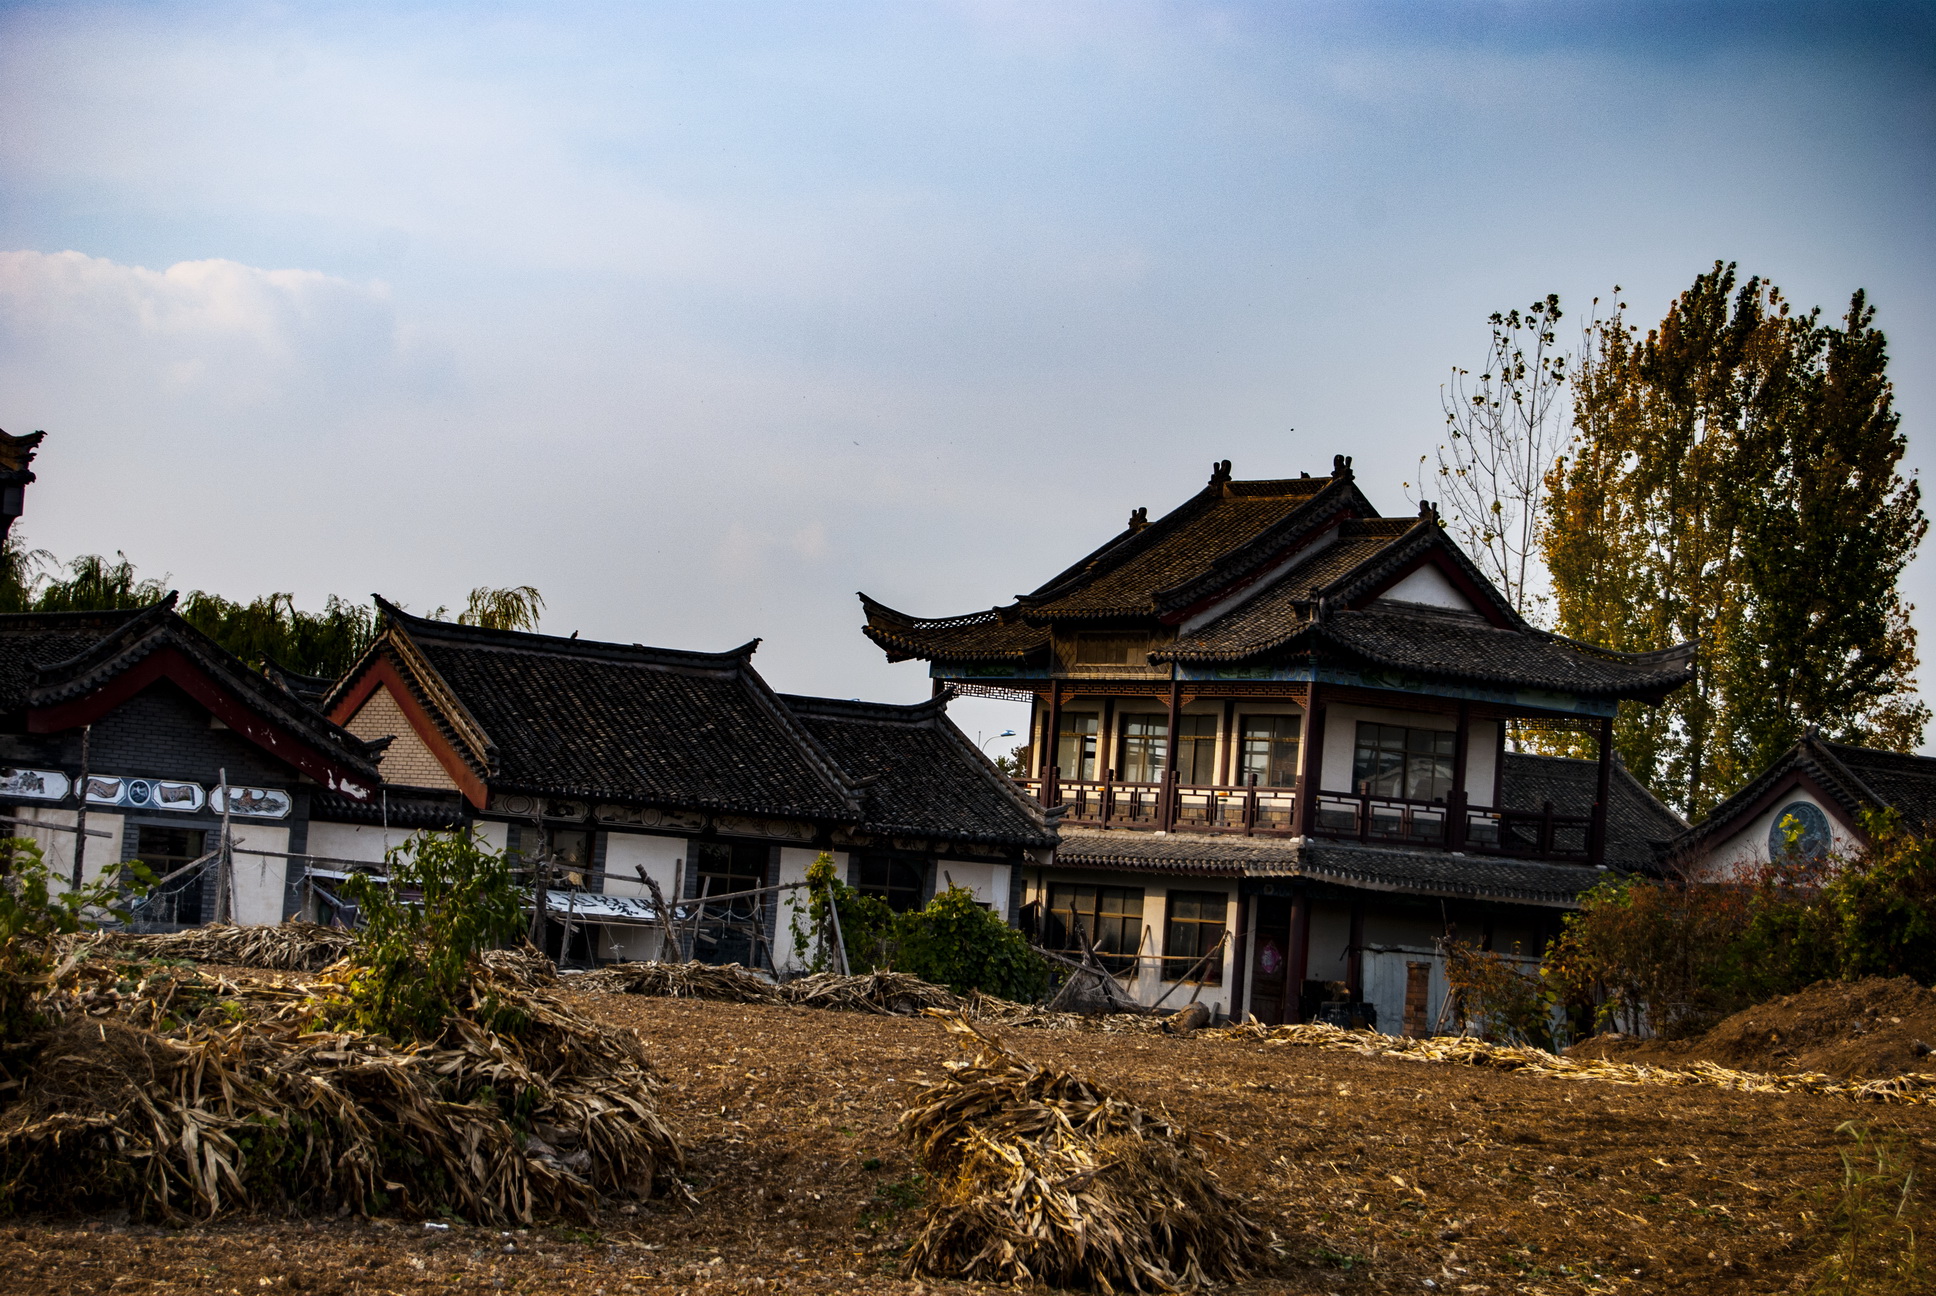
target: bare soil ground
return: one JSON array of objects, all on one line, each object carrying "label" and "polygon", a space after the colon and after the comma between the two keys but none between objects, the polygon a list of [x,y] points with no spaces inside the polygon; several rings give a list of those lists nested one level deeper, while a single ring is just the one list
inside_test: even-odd
[{"label": "bare soil ground", "polygon": [[1702,1036],[1676,1042],[1594,1037],[1569,1050],[1569,1056],[1682,1066],[1699,1058],[1732,1068],[1763,1071],[1816,1071],[1847,1078],[1892,1076],[1910,1072],[1936,1072],[1936,993],[1907,977],[1888,979],[1874,977],[1851,983],[1823,982],[1789,996],[1748,1008],[1724,1020]]},{"label": "bare soil ground", "polygon": [[[1219,1173],[1281,1241],[1282,1260],[1238,1290],[1245,1293],[1669,1291],[1755,1293],[1799,1289],[1821,1243],[1808,1221],[1841,1175],[1842,1123],[1854,1119],[1900,1141],[1926,1182],[1936,1170],[1936,1110],[1695,1088],[1630,1088],[1200,1037],[1000,1031],[1022,1053],[1077,1070],[1228,1144],[1216,1156]],[[689,1147],[695,1209],[661,1203],[580,1226],[507,1231],[406,1221],[236,1219],[180,1231],[110,1220],[13,1220],[0,1229],[0,1292],[422,1293],[428,1291],[642,1293],[969,1291],[969,1286],[898,1278],[897,1253],[917,1224],[925,1186],[894,1128],[907,1097],[957,1054],[935,1021],[578,992],[569,997],[589,1014],[642,1030],[668,1081],[661,1109]]]}]

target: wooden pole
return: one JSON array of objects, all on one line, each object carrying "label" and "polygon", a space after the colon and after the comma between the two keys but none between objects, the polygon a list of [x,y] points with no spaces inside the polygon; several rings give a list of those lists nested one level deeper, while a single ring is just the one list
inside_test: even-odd
[{"label": "wooden pole", "polygon": [[1466,817],[1464,808],[1466,803],[1465,788],[1468,768],[1470,713],[1470,704],[1462,699],[1458,705],[1452,775],[1452,786],[1447,797],[1445,842],[1447,849],[1457,851],[1463,849],[1465,841]]},{"label": "wooden pole", "polygon": [[81,887],[83,880],[83,865],[87,833],[86,826],[88,797],[87,791],[90,774],[90,751],[91,725],[83,725],[81,744],[79,794],[75,832],[71,886],[75,891]]},{"label": "wooden pole", "polygon": [[1179,773],[1177,759],[1180,748],[1180,682],[1176,664],[1172,662],[1168,709],[1165,760],[1165,777],[1160,791],[1161,803],[1158,823],[1166,831],[1174,825],[1178,795]]},{"label": "wooden pole", "polygon": [[233,856],[231,826],[231,807],[232,797],[225,768],[219,771],[223,805],[220,830],[220,851],[217,874],[216,922],[233,922]]},{"label": "wooden pole", "polygon": [[1302,1020],[1301,1007],[1302,986],[1308,967],[1310,908],[1307,891],[1301,886],[1294,891],[1289,919],[1280,1016],[1280,1023],[1294,1023]]},{"label": "wooden pole", "polygon": [[1317,681],[1313,680],[1307,693],[1307,717],[1303,767],[1299,777],[1297,804],[1301,835],[1311,836],[1318,823],[1317,806],[1321,788],[1325,714]]}]

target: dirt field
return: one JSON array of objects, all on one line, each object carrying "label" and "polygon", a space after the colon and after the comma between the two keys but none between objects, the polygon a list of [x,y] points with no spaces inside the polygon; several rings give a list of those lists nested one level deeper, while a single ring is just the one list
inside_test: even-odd
[{"label": "dirt field", "polygon": [[[1936,1110],[1808,1098],[1734,1095],[1710,1089],[1627,1088],[1203,1038],[1007,1031],[1019,1051],[1077,1069],[1228,1143],[1218,1170],[1280,1240],[1283,1258],[1242,1292],[1767,1292],[1797,1289],[1821,1242],[1803,1215],[1821,1211],[1842,1171],[1840,1124],[1853,1118],[1902,1141],[1927,1183],[1936,1169]],[[14,1221],[0,1232],[0,1293],[181,1291],[342,1293],[419,1292],[912,1292],[969,1290],[962,1284],[920,1284],[895,1277],[897,1252],[916,1223],[924,1185],[893,1129],[905,1098],[956,1054],[936,1022],[793,1009],[578,993],[584,1011],[643,1031],[668,1080],[661,1107],[690,1148],[696,1209],[657,1204],[586,1227],[509,1231],[395,1221],[242,1219],[180,1231],[110,1220]]]}]

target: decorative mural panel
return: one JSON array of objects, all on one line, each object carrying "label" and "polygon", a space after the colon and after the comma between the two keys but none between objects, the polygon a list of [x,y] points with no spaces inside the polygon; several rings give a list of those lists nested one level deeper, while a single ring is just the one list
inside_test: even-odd
[{"label": "decorative mural panel", "polygon": [[67,775],[58,771],[11,768],[0,768],[0,796],[55,801],[64,799],[71,789],[71,782]]},{"label": "decorative mural panel", "polygon": [[131,809],[194,812],[202,810],[206,804],[205,791],[197,784],[177,781],[104,775],[89,775],[85,788],[88,804],[118,806]]},{"label": "decorative mural panel", "polygon": [[[285,818],[292,812],[293,800],[289,793],[280,789],[244,787],[230,785],[228,790],[232,798],[228,810],[232,815],[262,818]],[[222,813],[224,806],[223,789],[218,786],[210,791],[209,804],[212,811]]]},{"label": "decorative mural panel", "polygon": [[715,821],[718,832],[729,835],[765,837],[809,842],[815,835],[814,825],[809,822],[781,819],[772,819],[748,816],[718,816]]}]

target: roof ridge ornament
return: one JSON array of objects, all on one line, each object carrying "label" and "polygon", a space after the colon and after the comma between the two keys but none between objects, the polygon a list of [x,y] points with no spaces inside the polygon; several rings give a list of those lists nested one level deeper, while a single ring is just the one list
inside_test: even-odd
[{"label": "roof ridge ornament", "polygon": [[1354,476],[1352,469],[1352,457],[1341,454],[1334,454],[1332,477],[1335,479],[1352,480]]},{"label": "roof ridge ornament", "polygon": [[1437,523],[1439,519],[1438,507],[1434,502],[1421,500],[1419,504],[1418,515],[1419,520],[1424,521],[1429,520]]},{"label": "roof ridge ornament", "polygon": [[1148,507],[1138,507],[1131,512],[1127,526],[1128,530],[1133,533],[1139,532],[1146,528],[1149,524],[1147,516]]},{"label": "roof ridge ornament", "polygon": [[1222,485],[1229,482],[1232,478],[1232,460],[1225,459],[1214,463],[1212,473],[1208,484],[1213,487]]}]

